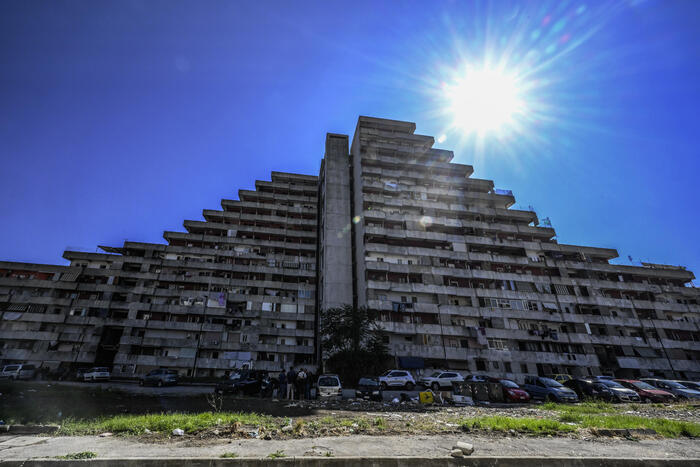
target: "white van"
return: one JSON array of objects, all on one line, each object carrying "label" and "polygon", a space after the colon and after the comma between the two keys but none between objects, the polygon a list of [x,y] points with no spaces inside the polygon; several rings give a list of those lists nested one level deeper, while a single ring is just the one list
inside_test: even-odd
[{"label": "white van", "polygon": [[342,398],[342,388],[340,380],[338,376],[333,374],[324,374],[319,377],[317,383],[317,398],[327,398],[331,397],[338,398]]},{"label": "white van", "polygon": [[5,379],[20,380],[24,380],[33,379],[36,373],[36,369],[35,365],[29,364],[12,364],[8,365],[5,365],[0,372],[0,378]]}]

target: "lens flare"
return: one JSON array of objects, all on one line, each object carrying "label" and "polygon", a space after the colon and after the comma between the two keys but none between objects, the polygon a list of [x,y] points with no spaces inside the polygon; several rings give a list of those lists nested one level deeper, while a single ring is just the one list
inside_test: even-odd
[{"label": "lens flare", "polygon": [[474,68],[469,66],[455,82],[444,86],[445,99],[449,104],[449,110],[453,119],[453,126],[467,133],[475,132],[481,135],[500,130],[508,125],[512,125],[518,117],[526,112],[525,100],[520,96],[523,92],[516,77],[502,69],[494,69],[487,67]]}]

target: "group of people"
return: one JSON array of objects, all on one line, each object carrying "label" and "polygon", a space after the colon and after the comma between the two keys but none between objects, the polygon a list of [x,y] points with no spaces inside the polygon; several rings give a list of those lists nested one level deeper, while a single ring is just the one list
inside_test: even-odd
[{"label": "group of people", "polygon": [[311,399],[311,389],[315,375],[309,370],[301,368],[297,371],[290,367],[287,372],[281,371],[278,378],[279,384],[279,398],[285,398],[290,400],[299,399],[297,400]]}]

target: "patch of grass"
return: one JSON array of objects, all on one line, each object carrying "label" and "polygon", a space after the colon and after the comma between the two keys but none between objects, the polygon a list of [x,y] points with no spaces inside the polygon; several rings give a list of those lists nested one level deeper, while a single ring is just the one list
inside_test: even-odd
[{"label": "patch of grass", "polygon": [[90,451],[81,451],[83,452],[70,453],[63,456],[56,456],[57,459],[72,460],[91,459],[97,457],[97,453]]},{"label": "patch of grass", "polygon": [[333,457],[333,453],[329,451],[328,451],[324,453],[324,456],[327,457]]},{"label": "patch of grass", "polygon": [[619,408],[610,403],[602,401],[586,401],[575,405],[550,402],[544,403],[541,407],[542,409],[573,414],[591,414],[616,413],[620,411]]},{"label": "patch of grass", "polygon": [[501,416],[487,416],[459,420],[462,429],[480,429],[505,432],[512,430],[523,433],[529,433],[541,435],[555,434],[575,431],[576,428],[558,421],[549,419],[529,418],[517,418]]},{"label": "patch of grass", "polygon": [[653,429],[660,435],[668,438],[689,437],[700,437],[700,424],[691,422],[674,420],[659,418],[652,418],[629,415],[579,415],[568,413],[570,414],[561,414],[560,421],[564,422],[575,423],[579,426],[585,428],[628,429]]},{"label": "patch of grass", "polygon": [[278,450],[273,453],[268,454],[268,458],[274,459],[287,457],[283,450]]},{"label": "patch of grass", "polygon": [[62,435],[82,435],[106,432],[135,435],[144,433],[146,429],[155,432],[170,433],[174,428],[179,428],[188,433],[196,432],[211,427],[229,425],[236,423],[245,425],[272,426],[274,421],[273,417],[250,413],[223,413],[204,412],[195,414],[176,413],[170,414],[124,415],[113,416],[90,420],[66,420],[62,425],[58,433]]},{"label": "patch of grass", "polygon": [[293,427],[293,431],[295,434],[299,434],[303,431],[305,424],[303,420],[297,420],[294,425]]},{"label": "patch of grass", "polygon": [[223,453],[218,457],[223,458],[234,458],[238,457],[238,454],[234,452],[227,452]]},{"label": "patch of grass", "polygon": [[374,421],[374,426],[379,429],[384,431],[387,427],[385,418],[381,417],[376,417]]}]

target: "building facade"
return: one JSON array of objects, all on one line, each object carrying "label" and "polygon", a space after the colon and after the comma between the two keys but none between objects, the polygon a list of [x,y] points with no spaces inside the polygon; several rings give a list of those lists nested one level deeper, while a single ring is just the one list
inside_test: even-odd
[{"label": "building facade", "polygon": [[256,181],[256,191],[239,190],[239,200],[222,200],[222,210],[203,210],[204,221],[184,221],[185,232],[164,232],[165,244],[125,242],[121,247],[100,247],[104,253],[64,252],[70,266],[0,262],[0,363],[31,362],[59,372],[92,365],[110,366],[116,376],[132,376],[160,366],[179,370],[183,376],[214,377],[245,365],[272,370],[298,366],[315,367],[320,360],[318,328],[324,309],[349,304],[377,309],[397,366],[409,368],[447,368],[473,373],[519,378],[523,374],[567,373],[578,376],[610,374],[622,377],[656,376],[700,379],[700,292],[690,284],[695,275],[681,267],[652,264],[632,266],[610,264],[616,250],[558,243],[552,226],[541,225],[535,211],[511,209],[515,201],[511,191],[495,189],[493,181],[472,178],[473,167],[452,162],[453,152],[432,148],[434,138],[415,134],[414,123],[360,117],[351,143],[347,135],[328,134],[319,177],[273,172],[270,182]]}]

